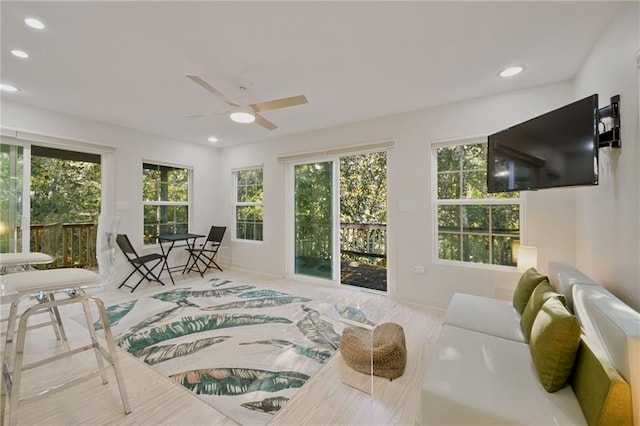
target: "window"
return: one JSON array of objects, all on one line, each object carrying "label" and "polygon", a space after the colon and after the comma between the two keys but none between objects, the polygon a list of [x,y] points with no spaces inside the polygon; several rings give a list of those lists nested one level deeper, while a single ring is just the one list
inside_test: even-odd
[{"label": "window", "polygon": [[190,189],[191,169],[147,163],[143,163],[143,193],[144,227],[143,236],[144,244],[153,244],[157,242],[157,236],[163,234],[172,234],[185,233],[189,232]]},{"label": "window", "polygon": [[235,180],[235,191],[236,195],[235,204],[235,235],[236,239],[246,240],[263,241],[263,171],[262,167],[257,167],[240,170],[234,172]]},{"label": "window", "polygon": [[515,266],[517,260],[516,253],[520,243],[521,201],[519,193],[487,194],[486,182],[487,141],[467,141],[461,144],[433,145],[432,152],[435,162],[435,213],[437,232],[437,259],[498,265]]}]

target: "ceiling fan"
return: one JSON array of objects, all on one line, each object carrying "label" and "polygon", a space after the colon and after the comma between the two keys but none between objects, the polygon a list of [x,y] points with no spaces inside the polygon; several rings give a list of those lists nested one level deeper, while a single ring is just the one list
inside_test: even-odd
[{"label": "ceiling fan", "polygon": [[[265,111],[299,105],[308,103],[306,97],[302,95],[272,100],[243,106],[224,94],[219,90],[198,76],[194,75],[186,75],[189,79],[220,98],[231,107],[230,114],[230,118],[234,121],[241,123],[250,123],[254,122],[269,130],[273,130],[279,127],[268,120],[258,113]],[[203,115],[191,116],[194,118]]]}]

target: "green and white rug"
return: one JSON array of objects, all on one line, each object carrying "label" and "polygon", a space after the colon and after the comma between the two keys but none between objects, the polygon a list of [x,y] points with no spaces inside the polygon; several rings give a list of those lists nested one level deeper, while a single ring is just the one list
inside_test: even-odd
[{"label": "green and white rug", "polygon": [[243,425],[266,424],[322,366],[337,350],[344,325],[322,312],[327,312],[325,303],[277,291],[213,278],[200,282],[189,288],[180,288],[109,307],[107,311],[117,345],[162,374],[174,380],[225,415]]}]

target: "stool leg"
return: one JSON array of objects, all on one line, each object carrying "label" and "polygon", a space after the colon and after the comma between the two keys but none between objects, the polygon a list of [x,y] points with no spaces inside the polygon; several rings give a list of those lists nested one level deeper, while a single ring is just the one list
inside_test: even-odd
[{"label": "stool leg", "polygon": [[[48,311],[50,319],[56,338],[56,340],[61,341],[61,336],[59,330],[57,327],[57,320],[54,312],[51,308]],[[50,293],[44,292],[45,291],[40,291],[35,295],[35,299],[40,303],[50,302]]]},{"label": "stool leg", "polygon": [[57,326],[57,320],[54,312],[53,309],[49,309],[48,311],[53,330],[56,337],[56,340],[61,341],[62,339],[59,330]]},{"label": "stool leg", "polygon": [[12,385],[11,382],[10,370],[11,360],[13,356],[13,342],[15,331],[16,321],[18,306],[22,298],[20,296],[18,299],[13,301],[10,307],[7,329],[5,340],[4,355],[2,363],[2,375],[0,381],[1,386],[0,405],[0,425],[4,425],[5,410],[7,405],[6,402]]},{"label": "stool leg", "polygon": [[17,315],[18,306],[21,299],[19,299],[12,302],[9,315],[5,340],[4,360],[7,364],[11,365],[11,361],[13,353],[13,347]]},{"label": "stool leg", "polygon": [[[54,303],[54,306],[49,309],[50,315],[52,311],[55,321],[53,325],[54,330],[56,330],[56,336],[59,332],[60,338],[57,340],[62,340],[65,351],[68,352],[70,351],[70,347],[68,341],[61,318],[58,308]],[[55,302],[55,298],[53,292],[49,294],[48,298],[51,302]]]},{"label": "stool leg", "polygon": [[[95,330],[92,316],[88,302],[85,296],[77,296],[83,298],[82,304],[88,328],[98,367],[101,371],[104,367],[104,363],[102,355],[98,348],[98,343]],[[108,384],[108,379],[105,373],[101,375],[103,385]]]},{"label": "stool leg", "polygon": [[0,390],[1,393],[0,398],[0,424],[4,426],[4,420],[6,404],[7,394],[7,390],[5,387],[7,383],[5,377],[5,373],[8,374],[8,371],[5,370],[5,363],[3,360],[2,364],[2,368],[0,382],[1,389]]},{"label": "stool leg", "polygon": [[13,377],[11,379],[11,386],[9,410],[9,426],[14,426],[17,424],[17,420],[20,396],[20,390],[23,358],[24,354],[24,346],[28,320],[33,310],[32,308],[28,308],[22,315],[19,322],[16,343]]},{"label": "stool leg", "polygon": [[103,329],[111,360],[110,361],[113,367],[120,393],[125,414],[130,414],[131,409],[125,387],[124,379],[121,371],[117,353],[104,303],[98,298],[90,295],[88,298],[94,301],[98,308],[103,325]]},{"label": "stool leg", "polygon": [[9,375],[9,371],[10,367],[7,360],[7,356],[6,345],[5,348],[5,355],[1,365],[0,387],[0,425],[4,425],[4,421],[6,405],[6,401],[8,397],[8,393],[11,385],[10,382],[11,379]]}]

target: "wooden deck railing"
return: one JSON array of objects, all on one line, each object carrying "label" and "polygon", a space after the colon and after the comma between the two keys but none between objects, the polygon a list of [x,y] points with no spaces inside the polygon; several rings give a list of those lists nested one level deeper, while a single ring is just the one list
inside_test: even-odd
[{"label": "wooden deck railing", "polygon": [[341,253],[351,256],[362,257],[373,259],[377,259],[376,264],[386,264],[386,225],[376,224],[361,224],[341,223],[340,228],[340,241]]},{"label": "wooden deck railing", "polygon": [[[84,223],[42,224],[31,226],[31,250],[44,252],[53,256],[55,260],[53,267],[97,267],[95,225],[92,221]],[[386,225],[372,224],[354,224],[342,223],[340,227],[340,245],[341,253],[351,256],[364,257],[377,260],[377,264],[386,263]],[[323,253],[328,255],[330,251],[330,225],[316,225],[309,229],[305,229],[304,235],[312,235],[310,239],[301,241],[297,251],[298,255],[315,257]]]},{"label": "wooden deck railing", "polygon": [[[376,224],[361,224],[341,223],[340,228],[340,247],[341,253],[353,257],[363,257],[375,260],[375,264],[386,264],[386,225]],[[299,225],[297,239],[296,255],[301,256],[318,257],[329,256],[331,252],[331,225],[318,224]],[[301,235],[308,236],[302,239]]]},{"label": "wooden deck railing", "polygon": [[92,268],[97,267],[96,252],[96,230],[94,222],[85,222],[86,223],[41,224],[31,225],[30,234],[30,239],[31,251],[36,251],[45,252],[55,258],[52,267],[85,267]]}]

